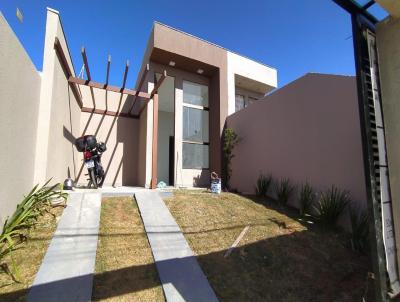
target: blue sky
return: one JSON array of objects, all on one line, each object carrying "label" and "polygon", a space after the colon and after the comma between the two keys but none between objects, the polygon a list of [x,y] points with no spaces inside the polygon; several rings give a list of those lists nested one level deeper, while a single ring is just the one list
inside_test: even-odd
[{"label": "blue sky", "polygon": [[[351,34],[351,25],[350,16],[330,0],[289,0],[231,1],[205,0],[200,1],[178,0],[127,1],[114,1],[93,0],[78,1],[2,0],[0,4],[0,9],[24,46],[38,70],[42,70],[42,58],[45,29],[46,7],[51,7],[59,11],[75,66],[75,70],[78,74],[83,62],[80,53],[81,46],[86,46],[92,78],[100,83],[105,80],[107,55],[111,54],[112,59],[110,78],[110,84],[121,85],[125,61],[129,59],[130,67],[127,85],[131,87],[134,85],[153,23],[156,20],[212,42],[278,69],[278,82],[280,87],[308,72],[315,72],[354,75],[354,58]],[[15,15],[17,6],[22,11],[24,18],[23,24],[19,22]]]}]

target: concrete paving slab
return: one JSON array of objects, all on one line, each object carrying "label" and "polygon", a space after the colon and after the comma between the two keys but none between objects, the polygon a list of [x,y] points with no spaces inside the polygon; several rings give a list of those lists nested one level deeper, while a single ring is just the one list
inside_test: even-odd
[{"label": "concrete paving slab", "polygon": [[62,215],[55,233],[28,295],[27,302],[39,302],[55,301],[60,302],[91,301],[93,277],[95,262],[100,219],[101,201],[101,192],[87,192],[83,193],[70,194],[67,206]]},{"label": "concrete paving slab", "polygon": [[188,244],[175,220],[162,200],[158,192],[154,191],[141,191],[134,194],[135,196],[150,244],[155,262],[167,301],[180,302],[178,301],[197,302],[203,301],[212,302],[218,300],[206,277],[199,266],[195,256]]}]

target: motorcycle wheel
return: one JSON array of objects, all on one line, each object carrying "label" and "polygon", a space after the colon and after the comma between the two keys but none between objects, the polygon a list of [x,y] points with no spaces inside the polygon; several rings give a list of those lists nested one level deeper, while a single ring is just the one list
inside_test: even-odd
[{"label": "motorcycle wheel", "polygon": [[100,189],[102,187],[104,180],[104,176],[98,176],[97,179],[97,185]]},{"label": "motorcycle wheel", "polygon": [[95,169],[91,168],[93,169],[90,169],[89,174],[91,182],[94,188],[97,189],[98,187],[97,179],[95,173]]}]

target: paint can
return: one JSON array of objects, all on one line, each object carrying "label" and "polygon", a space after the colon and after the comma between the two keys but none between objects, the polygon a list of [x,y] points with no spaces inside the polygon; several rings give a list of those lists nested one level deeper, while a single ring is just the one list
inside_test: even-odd
[{"label": "paint can", "polygon": [[221,192],[221,180],[216,172],[212,172],[211,175],[211,188],[210,188],[212,193],[220,194]]}]

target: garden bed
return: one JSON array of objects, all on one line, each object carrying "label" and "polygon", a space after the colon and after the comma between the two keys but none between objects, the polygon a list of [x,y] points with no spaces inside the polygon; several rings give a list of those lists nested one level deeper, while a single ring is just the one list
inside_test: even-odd
[{"label": "garden bed", "polygon": [[[173,197],[166,200],[167,205],[184,233],[184,235],[197,257],[198,261],[220,301],[361,301],[367,290],[368,297],[373,297],[371,281],[367,281],[369,266],[367,257],[354,252],[349,248],[348,238],[345,234],[321,229],[318,225],[303,224],[297,219],[298,215],[294,210],[278,205],[274,202],[256,197],[247,197],[229,193],[218,195],[202,191],[179,190],[175,192]],[[230,256],[224,257],[225,253],[246,226],[251,226],[237,247]],[[365,289],[369,282],[369,290]]]},{"label": "garden bed", "polygon": [[137,205],[135,200],[129,197],[111,197],[102,199],[101,218],[96,260],[96,265],[93,288],[92,301],[164,301],[164,297],[151,251],[138,209]]}]

